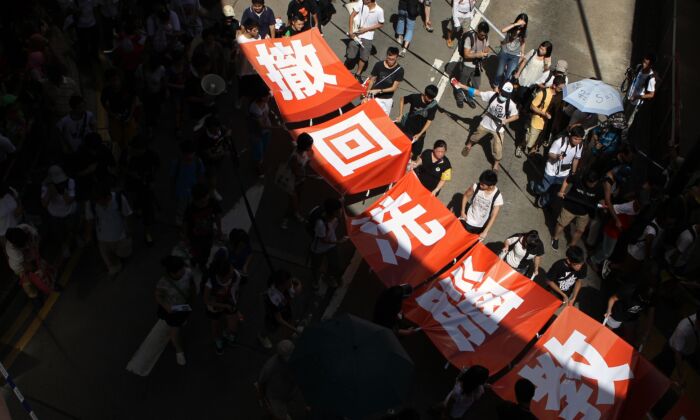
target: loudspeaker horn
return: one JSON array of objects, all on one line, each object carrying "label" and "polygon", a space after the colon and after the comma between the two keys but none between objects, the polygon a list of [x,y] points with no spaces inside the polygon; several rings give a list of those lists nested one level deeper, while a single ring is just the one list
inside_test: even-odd
[{"label": "loudspeaker horn", "polygon": [[207,95],[218,96],[226,90],[226,83],[224,79],[220,76],[216,74],[208,74],[203,76],[201,82],[201,86],[205,93],[209,94]]}]

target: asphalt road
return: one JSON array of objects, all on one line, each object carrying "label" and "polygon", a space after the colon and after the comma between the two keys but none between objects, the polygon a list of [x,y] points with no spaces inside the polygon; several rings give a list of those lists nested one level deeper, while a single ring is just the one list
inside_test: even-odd
[{"label": "asphalt road", "polygon": [[[168,347],[148,377],[140,378],[124,370],[127,363],[156,321],[153,288],[161,273],[158,262],[178,240],[177,230],[170,223],[173,205],[168,196],[166,168],[161,170],[157,195],[162,208],[155,247],[149,248],[137,240],[136,250],[123,273],[114,281],[107,278],[95,248],[85,248],[66,288],[43,323],[10,367],[15,379],[42,419],[254,419],[262,416],[251,385],[268,355],[254,339],[262,322],[261,295],[269,271],[261,253],[256,253],[251,280],[243,293],[244,322],[238,347],[228,348],[224,356],[215,356],[208,323],[199,307],[186,332],[187,367],[176,366],[173,351]],[[572,80],[593,75],[616,85],[628,64],[634,0],[605,1],[601,0],[519,1],[491,0],[485,14],[499,26],[506,25],[522,10],[530,15],[528,47],[548,38],[554,44],[554,57],[568,60]],[[440,100],[441,109],[427,137],[426,146],[438,139],[446,139],[455,174],[440,196],[445,203],[461,192],[490,164],[478,146],[467,159],[458,155],[472,119],[480,110],[458,109],[448,89]],[[488,241],[498,241],[511,234],[535,228],[548,238],[543,212],[533,207],[529,196],[524,190],[528,175],[539,170],[513,155],[513,143],[510,137],[506,140],[499,185],[506,203]],[[273,184],[270,171],[256,214],[265,243],[276,267],[286,267],[307,281],[309,274],[305,267],[307,238],[301,225],[292,225],[287,232],[278,228],[285,199]],[[422,90],[429,83],[440,84],[445,65],[454,54],[441,37],[440,22],[450,17],[450,5],[444,1],[433,2],[432,18],[436,31],[429,35],[418,22],[410,53],[400,61],[406,70],[406,78],[396,97]],[[450,385],[454,373],[443,369],[444,361],[425,336],[417,335],[404,340],[418,371],[412,403],[421,410],[443,397]],[[381,286],[362,263],[339,309],[369,317],[375,297]],[[160,121],[155,145],[164,163],[175,157],[176,145],[168,115],[173,109],[166,107]],[[337,3],[338,13],[324,31],[326,40],[341,58],[344,53],[343,35],[347,21],[346,11]],[[397,1],[380,2],[388,21],[374,39],[379,55],[370,60],[369,67],[382,58],[387,47],[395,44],[388,17],[395,13]],[[228,166],[220,190],[225,198],[224,209],[231,209],[240,198],[238,179]],[[334,193],[321,181],[311,181],[303,197],[305,210]],[[268,161],[273,169],[290,147],[282,132],[277,134],[271,145]],[[307,295],[301,307],[318,317],[326,302]],[[27,418],[6,387],[2,391],[15,419]],[[221,113],[233,128],[243,123],[230,106]],[[562,257],[547,247],[543,267]],[[281,17],[287,7],[274,0],[267,2]],[[253,176],[244,176],[241,181],[246,189],[258,182]],[[343,249],[344,261],[348,261],[353,251],[349,246]],[[239,149],[247,149],[245,137],[237,139]],[[248,169],[246,150],[242,154],[244,172]],[[243,3],[236,5],[237,16],[241,15]],[[223,98],[221,103],[230,104],[230,98]],[[392,115],[399,113],[396,104]]]}]

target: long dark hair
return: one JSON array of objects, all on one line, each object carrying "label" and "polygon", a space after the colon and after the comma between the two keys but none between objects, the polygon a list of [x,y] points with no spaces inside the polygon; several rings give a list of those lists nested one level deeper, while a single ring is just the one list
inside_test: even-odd
[{"label": "long dark hair", "polygon": [[552,53],[553,47],[552,43],[549,41],[543,41],[538,47],[538,51],[540,47],[544,47],[546,50],[544,57],[551,57]]},{"label": "long dark hair", "polygon": [[512,29],[508,31],[508,39],[513,40],[517,35],[523,43],[527,35],[528,16],[524,13],[520,13],[514,20],[513,23],[517,22],[517,21],[522,19],[525,23],[525,25],[521,27],[519,26]]},{"label": "long dark hair", "polygon": [[458,379],[461,385],[463,394],[468,394],[472,392],[479,386],[485,384],[489,377],[489,370],[481,365],[475,365],[470,367],[460,375],[459,379]]}]

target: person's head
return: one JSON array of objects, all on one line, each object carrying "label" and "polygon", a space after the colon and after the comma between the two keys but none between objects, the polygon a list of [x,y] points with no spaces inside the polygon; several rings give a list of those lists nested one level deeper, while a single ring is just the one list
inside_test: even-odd
[{"label": "person's head", "polygon": [[422,96],[422,99],[424,103],[429,103],[434,100],[437,96],[438,92],[438,90],[437,86],[431,84],[427,86],[426,87]]},{"label": "person's head", "polygon": [[398,59],[399,53],[399,49],[396,47],[392,46],[387,49],[386,55],[385,62],[389,67],[393,67],[397,61]]},{"label": "person's head", "polygon": [[245,34],[249,37],[253,37],[254,38],[258,36],[259,34],[259,30],[260,28],[259,23],[251,18],[248,18],[243,24],[243,26]]},{"label": "person's head", "polygon": [[494,189],[498,181],[498,177],[496,172],[492,170],[485,170],[480,174],[479,179],[479,187],[481,190],[490,191]]},{"label": "person's head", "polygon": [[645,53],[642,59],[642,69],[643,71],[647,71],[652,68],[656,60],[656,56],[657,55],[652,52],[649,52]]},{"label": "person's head", "polygon": [[180,143],[180,150],[183,160],[187,161],[191,161],[194,157],[196,149],[195,143],[191,140],[185,140]]},{"label": "person's head", "polygon": [[521,24],[513,28],[509,31],[512,36],[517,35],[523,39],[526,37],[528,22],[528,15],[524,13],[520,13],[514,20],[513,23],[518,23]]},{"label": "person's head", "polygon": [[288,290],[291,286],[291,281],[292,277],[290,273],[285,270],[280,269],[273,272],[270,276],[270,283],[276,287],[279,291],[283,291]]},{"label": "person's head", "polygon": [[541,244],[541,240],[539,234],[537,230],[531,230],[524,235],[523,240],[524,247],[532,254],[535,254],[532,251],[536,250]]},{"label": "person's head", "polygon": [[577,246],[570,246],[566,252],[566,261],[569,266],[576,271],[580,270],[583,265],[585,260],[584,253],[583,249]]},{"label": "person's head", "polygon": [[538,56],[551,57],[553,46],[551,42],[549,41],[545,41],[540,44],[538,48],[537,53]]},{"label": "person's head", "polygon": [[5,235],[5,240],[10,243],[15,247],[21,249],[25,248],[29,242],[29,235],[22,229],[18,227],[7,228]]},{"label": "person's head", "polygon": [[336,198],[329,198],[324,201],[323,206],[325,217],[331,219],[338,216],[339,212],[342,207],[341,201]]},{"label": "person's head", "polygon": [[223,258],[218,261],[215,269],[215,273],[216,279],[218,283],[225,286],[229,285],[235,276],[235,272],[234,268],[229,259]]},{"label": "person's head", "polygon": [[252,0],[252,8],[255,13],[261,13],[263,10],[265,6],[265,1],[263,0]]},{"label": "person's head", "polygon": [[481,40],[485,40],[488,36],[490,28],[488,24],[484,21],[481,21],[477,26],[477,33],[476,31],[477,37]]},{"label": "person's head", "polygon": [[57,185],[66,182],[68,178],[61,166],[57,165],[53,165],[48,168],[47,175],[46,179],[44,183]]},{"label": "person's head", "polygon": [[509,82],[505,82],[500,88],[498,94],[498,98],[496,99],[500,102],[504,102],[508,100],[512,95],[514,90],[514,86]]},{"label": "person's head", "polygon": [[202,183],[197,183],[192,188],[192,196],[193,204],[198,207],[204,207],[208,204],[210,196],[209,195],[209,190],[208,186]]},{"label": "person's head", "polygon": [[76,95],[74,95],[70,97],[69,102],[69,106],[72,112],[74,113],[78,113],[82,114],[85,111],[86,107],[85,101],[82,96]]},{"label": "person's head", "polygon": [[234,250],[238,249],[239,247],[246,246],[250,244],[250,240],[249,236],[247,232],[241,229],[234,228],[230,231],[228,236],[229,242],[229,246]]},{"label": "person's head", "polygon": [[295,347],[294,343],[290,340],[286,339],[280,341],[277,345],[277,354],[283,361],[288,362],[293,354]]},{"label": "person's head", "polygon": [[363,4],[368,5],[374,5],[376,2],[376,0],[362,0]]},{"label": "person's head", "polygon": [[292,28],[294,31],[299,32],[303,29],[305,25],[305,21],[303,16],[297,13],[294,13],[291,19],[291,24]]},{"label": "person's head", "polygon": [[180,279],[184,274],[186,267],[185,261],[182,257],[171,255],[169,255],[161,260],[161,264],[162,264],[167,274],[173,279]]},{"label": "person's head", "polygon": [[580,144],[583,140],[585,136],[585,131],[583,127],[578,124],[570,129],[568,133],[569,141],[572,146],[576,146]]},{"label": "person's head", "polygon": [[528,408],[534,395],[536,389],[533,383],[529,380],[525,378],[520,378],[515,385],[515,392],[516,400],[518,404]]},{"label": "person's head", "polygon": [[564,75],[558,74],[553,79],[552,86],[555,90],[557,92],[562,92],[566,84],[566,78]]},{"label": "person's head", "polygon": [[559,74],[566,75],[568,71],[568,63],[566,60],[560,59],[558,59],[553,69],[554,72]]},{"label": "person's head", "polygon": [[489,370],[481,365],[473,365],[463,372],[458,379],[461,385],[463,394],[468,394],[472,392],[480,386],[485,384],[489,377]]},{"label": "person's head", "polygon": [[440,139],[440,140],[435,141],[432,151],[433,154],[438,160],[443,158],[446,154],[447,144],[445,140]]},{"label": "person's head", "polygon": [[296,143],[296,152],[301,153],[307,152],[311,150],[313,145],[313,138],[307,133],[301,133],[298,137]]}]

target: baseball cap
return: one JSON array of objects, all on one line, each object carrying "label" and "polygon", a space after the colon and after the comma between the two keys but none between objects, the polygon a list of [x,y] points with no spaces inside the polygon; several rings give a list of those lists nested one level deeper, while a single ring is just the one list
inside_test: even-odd
[{"label": "baseball cap", "polygon": [[508,82],[504,83],[500,90],[501,95],[508,97],[512,94],[513,90],[513,86],[512,83]]},{"label": "baseball cap", "polygon": [[223,15],[226,17],[234,17],[235,15],[235,14],[233,6],[229,5],[225,5],[224,7],[223,5]]},{"label": "baseball cap", "polygon": [[554,67],[554,71],[557,71],[566,74],[568,70],[568,64],[566,60],[560,59],[559,61],[558,59]]}]

